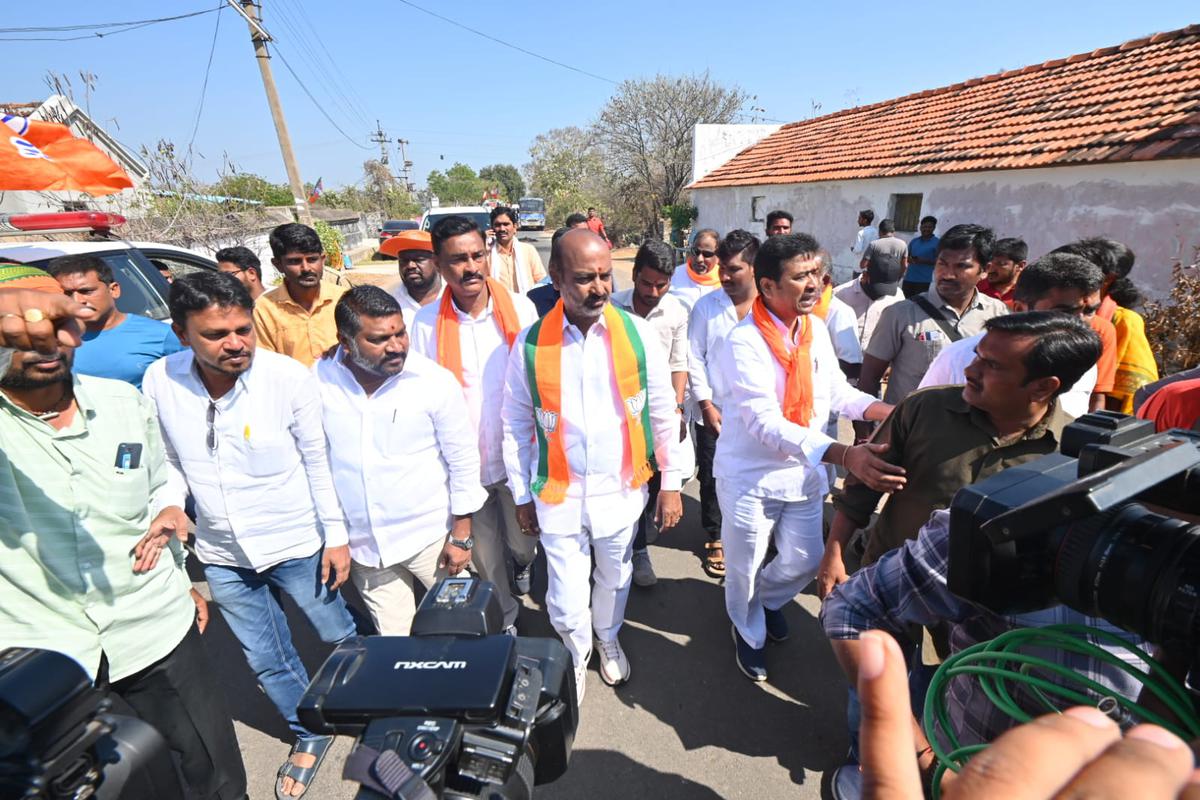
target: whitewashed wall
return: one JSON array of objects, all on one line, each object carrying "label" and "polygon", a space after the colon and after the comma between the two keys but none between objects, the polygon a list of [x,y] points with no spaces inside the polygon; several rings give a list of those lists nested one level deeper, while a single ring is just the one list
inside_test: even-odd
[{"label": "whitewashed wall", "polygon": [[1147,294],[1162,296],[1169,291],[1171,265],[1177,262],[1195,263],[1200,242],[1200,159],[1001,171],[798,184],[699,189],[692,191],[692,200],[699,209],[698,226],[713,227],[723,233],[741,227],[762,237],[765,223],[751,220],[752,197],[765,196],[762,209],[785,208],[796,216],[795,229],[812,233],[833,255],[838,279],[843,279],[859,260],[848,250],[857,230],[856,219],[859,209],[873,208],[877,221],[889,215],[891,194],[923,193],[922,215],[931,214],[939,218],[939,233],[958,223],[972,222],[992,226],[998,237],[1021,236],[1029,245],[1032,259],[1061,244],[1084,236],[1103,235],[1125,242],[1138,254],[1132,277]]}]

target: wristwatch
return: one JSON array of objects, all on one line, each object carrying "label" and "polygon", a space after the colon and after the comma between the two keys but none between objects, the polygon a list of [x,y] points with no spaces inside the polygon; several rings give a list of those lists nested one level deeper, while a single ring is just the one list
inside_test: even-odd
[{"label": "wristwatch", "polygon": [[469,551],[473,548],[474,542],[474,538],[473,535],[465,539],[456,539],[451,536],[447,539],[449,544],[464,550]]}]

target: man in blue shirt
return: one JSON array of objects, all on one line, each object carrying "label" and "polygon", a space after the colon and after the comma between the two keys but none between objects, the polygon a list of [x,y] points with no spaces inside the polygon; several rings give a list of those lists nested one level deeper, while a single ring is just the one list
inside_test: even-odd
[{"label": "man in blue shirt", "polygon": [[75,352],[74,368],[77,373],[126,381],[140,390],[143,375],[148,366],[159,358],[184,349],[168,324],[143,316],[122,312],[115,305],[122,291],[109,265],[96,255],[81,254],[56,258],[48,264],[47,271],[58,281],[66,295],[82,305],[94,309],[96,315],[86,322],[81,345]]},{"label": "man in blue shirt", "polygon": [[901,289],[906,298],[928,291],[931,282],[940,238],[933,234],[938,221],[934,216],[926,216],[920,221],[919,228],[920,235],[909,241],[908,248],[908,263]]}]

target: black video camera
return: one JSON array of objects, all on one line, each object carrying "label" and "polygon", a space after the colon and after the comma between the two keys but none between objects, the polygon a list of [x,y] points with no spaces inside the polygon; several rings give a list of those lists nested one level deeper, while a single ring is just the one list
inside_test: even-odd
[{"label": "black video camera", "polygon": [[1085,415],[1065,428],[1059,452],[1007,470],[958,491],[951,504],[948,586],[956,595],[1002,614],[1022,613],[1060,604],[1113,623],[1200,665],[1200,526],[1179,517],[1200,515],[1200,432],[1174,430],[1156,435],[1153,424],[1108,411]]},{"label": "black video camera", "polygon": [[338,646],[312,680],[297,710],[300,721],[314,733],[355,735],[360,738],[345,765],[344,777],[363,784],[358,797],[404,800],[483,797],[522,800],[532,797],[533,785],[554,781],[566,771],[577,725],[578,705],[570,654],[559,640],[510,636],[501,632],[502,616],[494,585],[468,577],[443,579],[428,591],[415,616],[411,636],[354,638]]},{"label": "black video camera", "polygon": [[0,797],[45,800],[92,798],[99,800],[158,800],[185,796],[167,743],[153,727],[137,718],[109,713],[112,703],[105,693],[95,688],[81,666],[67,656],[56,652],[30,648],[11,648],[0,651]]}]

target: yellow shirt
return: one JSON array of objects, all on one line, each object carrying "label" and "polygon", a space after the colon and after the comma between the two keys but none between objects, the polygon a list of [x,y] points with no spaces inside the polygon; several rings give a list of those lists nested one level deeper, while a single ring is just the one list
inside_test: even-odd
[{"label": "yellow shirt", "polygon": [[334,311],[337,301],[347,288],[322,281],[319,296],[310,313],[289,297],[286,286],[282,285],[260,296],[254,305],[253,320],[259,346],[291,357],[310,367],[322,354],[337,342]]},{"label": "yellow shirt", "polygon": [[493,250],[493,257],[498,262],[493,265],[493,276],[516,294],[521,292],[520,283],[515,272],[515,257],[519,247],[521,266],[526,271],[526,291],[532,288],[547,275],[538,252],[534,246],[527,243],[513,240],[514,249],[512,254],[504,254],[497,245]]}]

